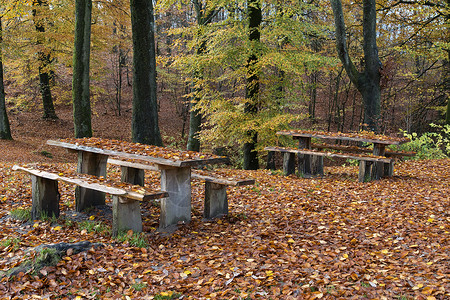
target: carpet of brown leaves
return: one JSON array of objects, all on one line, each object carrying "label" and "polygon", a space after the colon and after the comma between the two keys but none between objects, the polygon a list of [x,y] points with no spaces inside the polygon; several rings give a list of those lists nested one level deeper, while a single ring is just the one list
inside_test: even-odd
[{"label": "carpet of brown leaves", "polygon": [[[18,157],[0,163],[0,242],[12,237],[19,239],[19,248],[0,246],[0,270],[6,270],[33,256],[32,252],[26,254],[26,250],[41,244],[84,241],[103,242],[105,247],[77,254],[67,254],[56,267],[49,267],[37,273],[22,274],[11,279],[0,279],[0,298],[15,299],[57,298],[77,299],[169,299],[175,295],[182,295],[187,299],[450,299],[450,200],[449,196],[450,160],[408,161],[397,164],[394,178],[360,184],[357,179],[357,167],[327,167],[325,178],[305,179],[264,170],[252,171],[229,170],[242,176],[256,178],[256,185],[228,189],[230,215],[214,221],[202,221],[203,199],[203,184],[193,180],[192,223],[182,226],[173,234],[165,235],[157,232],[159,208],[156,202],[142,204],[145,235],[149,245],[146,249],[133,247],[128,243],[114,241],[108,232],[89,232],[78,227],[78,221],[70,222],[74,207],[73,186],[60,184],[62,217],[54,224],[43,221],[24,223],[8,217],[10,210],[31,207],[31,185],[29,177],[24,173],[11,171],[12,164],[22,160]],[[60,167],[75,168],[73,155],[61,153],[67,162],[61,161],[61,157],[45,158],[38,154],[34,158],[58,163]],[[111,225],[111,216],[103,211],[93,210],[85,214],[88,218]],[[118,168],[110,167],[108,176],[119,177]],[[147,181],[159,175],[155,172],[147,172]]]}]

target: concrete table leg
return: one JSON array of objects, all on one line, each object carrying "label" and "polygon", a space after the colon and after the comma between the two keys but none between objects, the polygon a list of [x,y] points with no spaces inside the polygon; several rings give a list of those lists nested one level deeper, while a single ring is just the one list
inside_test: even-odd
[{"label": "concrete table leg", "polygon": [[283,172],[285,176],[296,173],[295,172],[295,154],[286,152],[283,157]]},{"label": "concrete table leg", "polygon": [[131,183],[129,184],[144,186],[145,176],[145,171],[142,169],[132,168],[134,167],[121,166],[121,180],[124,182]]},{"label": "concrete table leg", "polygon": [[169,168],[161,170],[161,190],[168,192],[169,196],[170,197],[161,199],[161,203],[160,228],[165,228],[173,225],[177,225],[180,222],[189,223],[191,220],[191,167],[181,167],[179,168]]},{"label": "concrete table leg", "polygon": [[[301,175],[305,177],[309,177],[313,174],[312,170],[311,161],[311,155],[302,154],[298,154],[297,156],[298,160],[298,170]],[[309,137],[299,137],[298,140],[299,140],[299,144],[298,148],[301,149],[311,149],[311,138]]]},{"label": "concrete table leg", "polygon": [[389,163],[385,163],[384,166],[384,177],[391,177],[393,176],[394,166],[394,162],[392,161]]},{"label": "concrete table leg", "polygon": [[123,198],[114,195],[112,203],[113,207],[113,227],[112,225],[113,236],[117,236],[118,233],[125,231],[131,230],[134,232],[142,232],[142,219],[141,214],[140,205],[139,201],[134,201],[129,199]]},{"label": "concrete table leg", "polygon": [[209,182],[205,182],[205,194],[204,211],[204,215],[203,213],[205,219],[211,219],[222,216],[228,214],[228,206],[227,195],[226,191],[227,185],[220,184]]},{"label": "concrete table leg", "polygon": [[[92,175],[100,177],[101,176],[106,177],[106,172],[107,160],[108,156],[89,152],[79,151],[78,154],[78,161],[77,172],[79,173]],[[76,205],[76,211],[82,211],[89,207],[105,204],[105,193],[84,188],[76,187],[75,193]]]},{"label": "concrete table leg", "polygon": [[324,174],[324,169],[323,165],[324,157],[322,156],[314,155],[312,156],[311,157],[311,173],[314,175],[318,175],[323,176]]},{"label": "concrete table leg", "polygon": [[372,173],[372,168],[374,164],[373,162],[369,161],[360,160],[359,163],[359,177],[358,175],[359,182],[366,182],[371,181],[372,177],[371,171]]},{"label": "concrete table leg", "polygon": [[[383,177],[384,173],[384,162],[374,162],[372,168],[372,179],[374,180],[378,180]],[[384,156],[385,154],[385,145],[383,144],[374,143],[374,145],[373,154],[377,156]]]},{"label": "concrete table leg", "polygon": [[55,180],[48,179],[31,175],[32,183],[32,202],[31,217],[33,220],[41,218],[45,216],[50,217],[59,217],[59,205],[60,195],[58,189],[58,182]]}]

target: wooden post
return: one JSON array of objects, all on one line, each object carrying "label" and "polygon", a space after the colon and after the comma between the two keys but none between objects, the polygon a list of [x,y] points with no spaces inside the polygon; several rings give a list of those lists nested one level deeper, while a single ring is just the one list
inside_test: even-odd
[{"label": "wooden post", "polygon": [[228,214],[228,206],[227,195],[226,191],[227,185],[219,184],[211,182],[205,181],[205,196],[204,211],[204,215],[203,213],[205,219],[211,219],[222,216]]},{"label": "wooden post", "polygon": [[285,152],[283,158],[283,169],[284,175],[288,176],[288,175],[296,173],[295,172],[295,154],[293,153]]},{"label": "wooden post", "polygon": [[374,164],[370,161],[368,161],[360,160],[359,163],[359,177],[358,175],[359,182],[366,182],[371,181],[372,177],[371,172],[371,170]]},{"label": "wooden post", "polygon": [[139,201],[132,200],[127,198],[117,197],[119,196],[113,196],[112,202],[113,206],[112,208],[113,212],[113,221],[112,232],[114,237],[120,232],[131,230],[134,232],[142,232],[142,220]]},{"label": "wooden post", "polygon": [[[107,155],[104,155],[90,152],[78,151],[78,164],[77,169],[78,173],[93,175],[100,177],[106,177]],[[105,204],[105,193],[84,188],[76,187],[75,193],[76,203],[76,211],[82,211],[89,207]]]},{"label": "wooden post", "polygon": [[53,180],[36,176],[31,174],[32,184],[32,202],[31,217],[33,220],[42,218],[43,216],[50,217],[59,217],[59,203],[60,195],[58,189],[58,184],[57,180]]},{"label": "wooden post", "polygon": [[191,167],[164,168],[164,166],[160,166],[161,170],[161,190],[166,191],[170,197],[161,199],[160,225],[160,229],[164,230],[164,228],[176,225],[180,222],[189,223],[191,220]]},{"label": "wooden post", "polygon": [[[372,168],[372,179],[375,180],[379,180],[382,176],[383,178],[384,168],[384,162],[374,162]],[[374,143],[373,155],[380,156],[384,156],[385,154],[385,146],[384,144]]]},{"label": "wooden post", "polygon": [[121,166],[121,180],[124,182],[131,183],[129,184],[144,186],[145,180],[145,171],[142,169],[135,168],[131,167]]},{"label": "wooden post", "polygon": [[[311,166],[311,155],[302,154],[298,154],[298,168],[299,172],[301,172],[302,176],[308,177],[312,175],[313,174]],[[299,137],[299,149],[311,149],[311,138],[309,137]],[[323,170],[323,165],[322,168]]]}]

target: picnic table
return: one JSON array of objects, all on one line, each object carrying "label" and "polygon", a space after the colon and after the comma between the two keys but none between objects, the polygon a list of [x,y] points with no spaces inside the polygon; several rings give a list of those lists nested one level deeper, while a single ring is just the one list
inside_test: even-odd
[{"label": "picnic table", "polygon": [[[161,147],[120,141],[95,138],[79,139],[48,140],[46,144],[65,148],[78,154],[77,172],[92,175],[99,177],[106,177],[106,170],[108,158],[137,160],[153,164],[161,173],[160,182],[162,190],[168,193],[168,197],[161,201],[161,207],[160,226],[167,227],[180,223],[188,223],[191,219],[191,167],[210,164],[227,163],[227,158],[214,155],[191,151],[182,151]],[[77,187],[76,198],[76,210],[81,211],[90,206],[101,205],[105,203],[105,193],[83,187]],[[130,173],[135,169],[129,168]]]},{"label": "picnic table", "polygon": [[[386,147],[390,145],[399,145],[408,142],[410,139],[385,136],[369,132],[348,133],[300,130],[286,130],[284,131],[278,131],[276,135],[290,136],[298,141],[298,149],[275,147],[266,147],[264,150],[284,152],[285,156],[284,161],[285,173],[292,173],[293,168],[295,168],[295,155],[297,154],[299,162],[298,166],[303,175],[309,176],[318,174],[323,175],[323,157],[337,157],[351,159],[355,159],[359,161],[359,181],[367,181],[379,179],[384,176],[393,176],[393,168],[394,156],[411,156],[416,153],[397,151],[386,151]],[[372,150],[367,147],[348,146],[325,144],[315,144],[311,142],[313,138],[326,140],[345,141],[372,144]],[[324,151],[325,148],[335,152]],[[367,154],[370,150],[372,154]],[[341,151],[336,153],[335,150]]]}]

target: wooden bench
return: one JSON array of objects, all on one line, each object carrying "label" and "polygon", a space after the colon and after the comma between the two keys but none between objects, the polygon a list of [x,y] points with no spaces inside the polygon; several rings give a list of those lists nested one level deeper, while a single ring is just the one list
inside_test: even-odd
[{"label": "wooden bench", "polygon": [[[211,219],[228,214],[228,202],[226,190],[227,186],[238,186],[251,185],[255,183],[255,179],[229,177],[224,172],[216,171],[192,170],[191,177],[205,182],[205,187],[204,210],[203,215],[205,219]],[[108,163],[121,166],[121,176],[123,181],[132,183],[144,186],[144,170],[158,171],[156,166],[144,162],[134,161],[129,161],[113,158],[109,158]]]},{"label": "wooden bench", "polygon": [[359,161],[359,174],[358,178],[360,182],[370,181],[372,179],[377,179],[381,178],[384,170],[374,167],[376,162],[381,162],[387,164],[391,164],[394,159],[390,158],[372,155],[358,154],[352,154],[332,152],[321,151],[310,149],[297,149],[282,147],[266,147],[264,150],[284,153],[283,169],[286,176],[295,172],[295,155],[308,155],[313,158],[313,162],[310,167],[309,165],[298,166],[305,176],[312,175],[323,175],[323,157],[354,159]]},{"label": "wooden bench", "polygon": [[38,165],[22,167],[14,164],[13,170],[18,170],[26,172],[31,175],[32,183],[32,208],[31,215],[33,219],[39,219],[45,215],[59,217],[59,203],[60,195],[58,189],[58,181],[62,181],[68,183],[88,189],[112,195],[113,203],[113,235],[117,235],[117,232],[131,230],[138,232],[142,232],[142,220],[139,202],[166,197],[169,195],[163,191],[146,189],[142,187],[122,182],[116,183],[101,177],[56,169],[55,167]]}]

